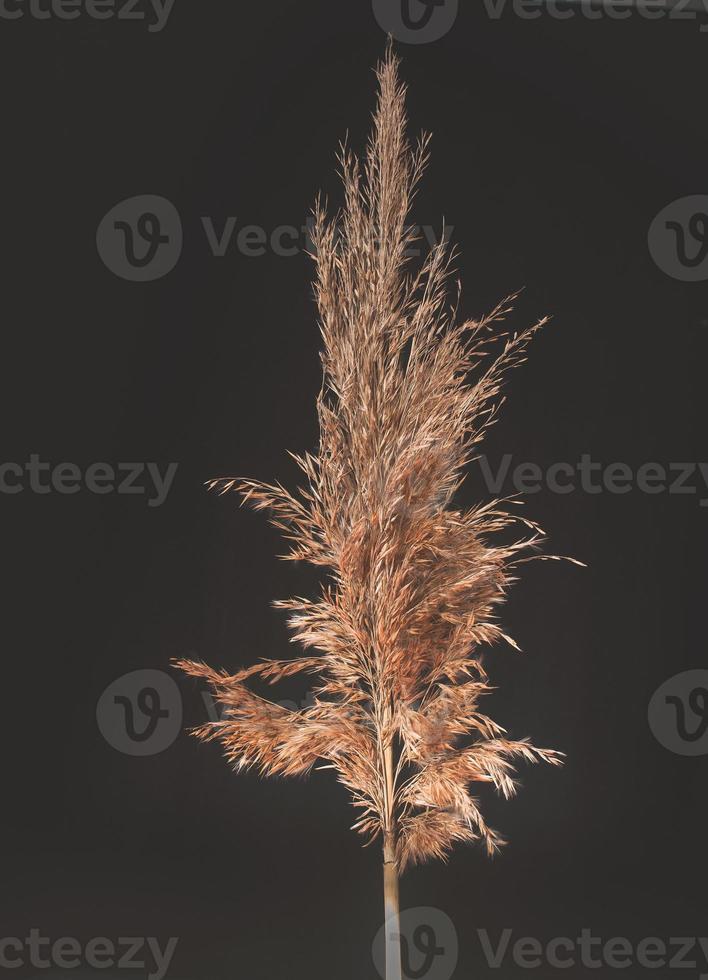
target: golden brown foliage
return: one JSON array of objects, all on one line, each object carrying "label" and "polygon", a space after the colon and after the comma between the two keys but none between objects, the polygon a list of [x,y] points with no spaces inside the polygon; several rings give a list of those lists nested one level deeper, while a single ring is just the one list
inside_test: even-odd
[{"label": "golden brown foliage", "polygon": [[[491,854],[502,842],[486,824],[470,789],[474,783],[490,783],[507,797],[515,793],[514,760],[560,762],[560,754],[506,738],[504,730],[478,710],[480,698],[490,690],[479,650],[505,636],[494,619],[521,553],[537,546],[543,536],[536,525],[510,514],[499,500],[462,511],[453,502],[465,467],[501,404],[500,387],[506,370],[524,360],[527,344],[540,323],[517,334],[503,330],[509,300],[480,321],[457,322],[457,289],[450,300],[450,252],[444,241],[434,247],[418,271],[411,271],[407,255],[414,238],[406,223],[413,195],[427,160],[428,137],[411,148],[406,137],[405,90],[399,79],[397,60],[390,49],[377,71],[380,91],[367,153],[361,162],[344,148],[340,156],[345,206],[332,220],[318,203],[314,228],[316,294],[323,344],[323,386],[317,403],[321,437],[317,453],[296,457],[307,484],[294,495],[278,485],[232,479],[211,482],[221,493],[236,489],[258,510],[266,510],[290,543],[289,557],[327,568],[329,576],[318,601],[299,598],[276,604],[289,611],[293,639],[318,655],[290,661],[266,661],[231,675],[191,661],[177,662],[185,672],[207,680],[224,711],[222,719],[197,729],[198,737],[219,741],[234,767],[256,766],[264,773],[299,774],[321,761],[335,770],[360,812],[355,827],[370,840],[382,835],[401,871],[408,863],[444,856],[455,841],[481,839]],[[317,675],[314,704],[294,712],[255,695],[245,684],[252,677],[273,683],[298,671]],[[507,544],[502,532],[519,525],[520,537]],[[491,343],[502,347],[493,358]]]}]

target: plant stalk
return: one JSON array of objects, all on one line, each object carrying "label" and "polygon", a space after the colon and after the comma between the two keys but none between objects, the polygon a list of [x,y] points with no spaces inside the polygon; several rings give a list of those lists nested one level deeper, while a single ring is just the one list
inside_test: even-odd
[{"label": "plant stalk", "polygon": [[401,959],[399,881],[395,850],[396,839],[394,821],[395,808],[393,803],[394,785],[393,760],[393,750],[390,744],[385,751],[385,760],[386,780],[389,809],[389,825],[384,834],[383,859],[385,928],[385,980],[402,980]]},{"label": "plant stalk", "polygon": [[392,847],[388,843],[384,845],[384,859],[383,868],[384,890],[385,930],[385,972],[386,980],[402,980],[401,965],[399,890],[398,872]]}]

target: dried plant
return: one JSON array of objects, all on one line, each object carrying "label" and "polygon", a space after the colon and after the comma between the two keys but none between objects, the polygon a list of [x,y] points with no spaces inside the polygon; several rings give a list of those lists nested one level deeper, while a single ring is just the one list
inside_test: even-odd
[{"label": "dried plant", "polygon": [[[524,360],[528,342],[541,323],[515,334],[503,329],[509,299],[480,321],[457,322],[458,288],[451,291],[451,253],[443,236],[416,272],[407,257],[415,236],[405,222],[428,155],[428,136],[412,147],[406,137],[405,87],[399,80],[397,59],[390,48],[377,70],[379,95],[367,151],[362,162],[343,147],[340,156],[345,206],[331,219],[320,202],[314,213],[315,290],[323,342],[323,385],[317,404],[321,436],[317,453],[295,457],[305,476],[306,485],[293,495],[281,486],[230,478],[210,482],[219,492],[237,491],[258,510],[266,510],[290,543],[289,559],[307,561],[328,571],[318,600],[298,598],[275,604],[289,612],[293,639],[316,655],[281,661],[268,660],[231,674],[193,661],[177,661],[183,672],[207,681],[223,711],[222,718],[195,730],[199,739],[219,741],[235,769],[254,766],[264,774],[298,775],[320,762],[336,771],[359,813],[354,827],[369,841],[379,839],[383,847],[388,979],[399,980],[398,877],[409,864],[444,857],[456,841],[481,841],[491,855],[504,842],[485,821],[471,787],[488,782],[507,798],[515,794],[515,761],[561,763],[560,754],[509,738],[499,725],[480,711],[480,700],[490,689],[479,651],[505,638],[494,617],[525,551],[537,551],[543,535],[538,525],[509,512],[503,500],[461,510],[452,503],[464,470],[502,402],[500,391],[505,371]],[[301,710],[290,711],[251,692],[249,678],[273,683],[297,673],[317,675],[314,702]],[[521,528],[510,543],[502,532]]]}]

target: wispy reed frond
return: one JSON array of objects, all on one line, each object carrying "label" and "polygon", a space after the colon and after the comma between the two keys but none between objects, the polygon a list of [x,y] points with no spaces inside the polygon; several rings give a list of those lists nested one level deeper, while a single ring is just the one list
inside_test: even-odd
[{"label": "wispy reed frond", "polygon": [[[397,59],[390,49],[378,69],[379,97],[367,150],[362,160],[343,147],[340,158],[345,204],[333,217],[318,203],[314,218],[315,291],[322,337],[323,386],[317,403],[320,431],[318,452],[296,457],[305,479],[295,494],[278,485],[239,479],[212,480],[213,489],[238,492],[258,510],[265,510],[290,543],[289,556],[328,570],[320,598],[282,601],[294,639],[316,655],[290,661],[267,661],[230,675],[192,661],[178,661],[179,668],[206,681],[224,710],[221,720],[204,725],[195,734],[222,743],[227,759],[237,768],[255,766],[265,774],[299,775],[320,762],[333,768],[350,793],[358,813],[355,828],[369,840],[382,837],[400,872],[408,864],[444,856],[455,842],[480,840],[491,854],[504,842],[485,822],[471,788],[488,782],[507,798],[515,793],[514,764],[518,761],[560,763],[560,754],[511,739],[479,707],[490,686],[480,659],[482,648],[506,638],[496,619],[520,556],[542,544],[543,531],[496,500],[463,510],[454,501],[465,469],[502,403],[502,384],[508,370],[524,361],[528,343],[544,321],[517,333],[504,327],[513,296],[479,321],[457,319],[458,292],[444,235],[417,271],[407,257],[415,237],[407,225],[411,204],[428,157],[428,137],[411,146],[406,135],[405,88],[399,79]],[[253,679],[274,682],[298,672],[317,675],[314,702],[300,711],[287,710],[254,694],[246,684]]]}]

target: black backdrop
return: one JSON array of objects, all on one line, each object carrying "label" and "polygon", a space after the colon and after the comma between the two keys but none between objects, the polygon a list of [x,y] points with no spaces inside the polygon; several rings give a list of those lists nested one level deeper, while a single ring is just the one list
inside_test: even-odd
[{"label": "black backdrop", "polygon": [[[283,621],[269,600],[315,589],[310,572],[275,560],[281,543],[263,519],[203,490],[208,477],[236,473],[293,482],[296,472],[285,452],[314,446],[318,340],[306,256],[212,254],[201,218],[263,227],[302,226],[319,187],[336,199],[334,150],[348,129],[356,147],[364,141],[374,92],[371,67],[383,51],[385,37],[367,2],[177,3],[162,32],[137,21],[3,19],[4,108],[2,458],[24,466],[32,453],[49,462],[179,464],[164,505],[150,508],[144,494],[2,493],[4,585],[2,879],[2,937],[46,936],[179,938],[169,978],[374,977],[370,943],[380,923],[380,865],[375,849],[361,851],[344,794],[328,772],[289,783],[230,773],[215,747],[202,747],[183,733],[161,753],[136,758],[112,747],[96,726],[96,704],[109,683],[137,669],[166,669],[171,656],[190,653],[228,668],[290,651]],[[647,249],[647,229],[660,208],[685,195],[707,193],[705,114],[708,38],[695,21],[490,18],[481,4],[467,4],[442,39],[401,46],[413,128],[434,130],[433,159],[413,219],[437,228],[444,213],[459,245],[465,314],[478,314],[521,285],[518,324],[551,312],[554,321],[535,342],[485,450],[495,469],[506,452],[517,462],[577,462],[585,452],[602,464],[705,460],[708,293],[704,282],[682,282],[656,267]],[[511,804],[485,798],[490,819],[512,842],[493,863],[474,848],[456,850],[450,863],[415,870],[403,882],[403,905],[439,908],[455,923],[460,947],[455,977],[527,975],[510,957],[495,971],[485,961],[476,929],[549,939],[590,929],[599,937],[700,936],[705,930],[705,757],[673,753],[653,737],[647,707],[658,686],[677,673],[705,665],[706,510],[695,495],[589,492],[562,495],[542,489],[526,505],[548,531],[553,551],[587,561],[589,568],[531,563],[506,608],[505,623],[525,654],[500,649],[491,659],[495,716],[513,732],[568,752],[565,770],[525,770],[523,792]],[[142,193],[171,200],[181,216],[185,244],[175,269],[153,282],[132,282],[110,272],[96,249],[96,226],[115,204]],[[206,717],[197,687],[180,680],[186,726]],[[474,469],[461,497],[469,502],[488,492]],[[576,966],[566,976],[614,974]],[[17,978],[38,972],[26,961]]]}]

